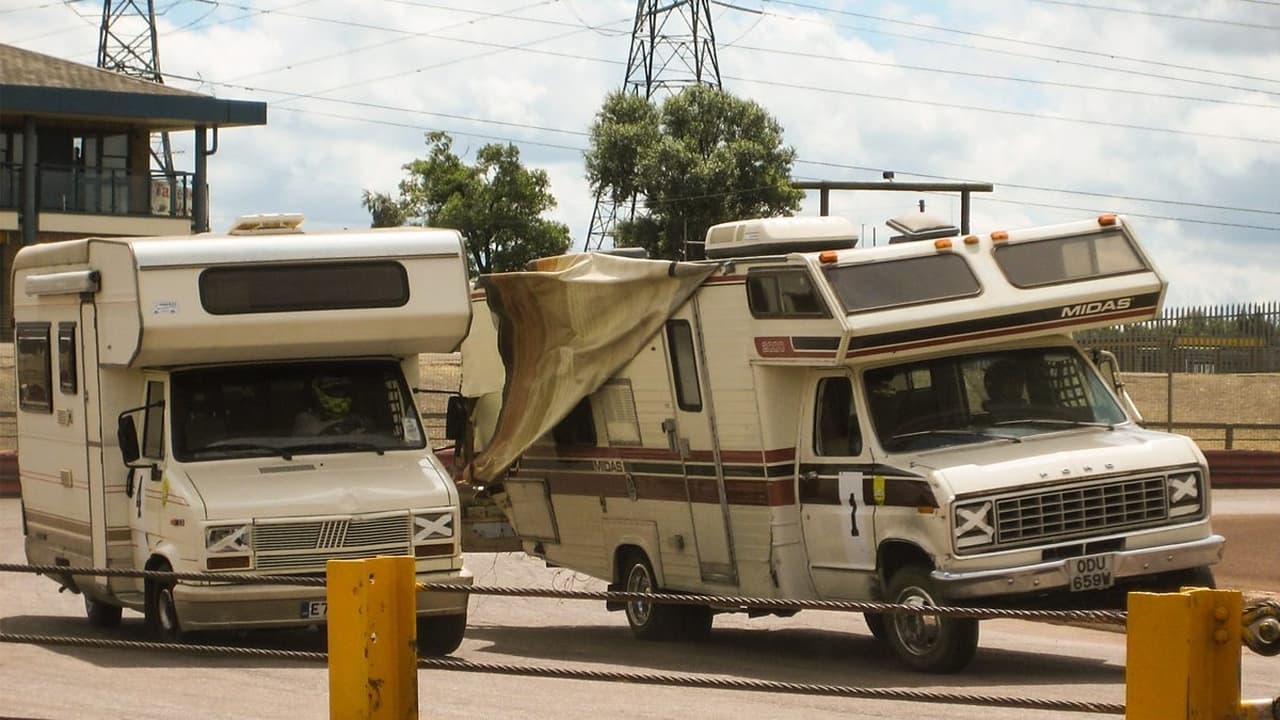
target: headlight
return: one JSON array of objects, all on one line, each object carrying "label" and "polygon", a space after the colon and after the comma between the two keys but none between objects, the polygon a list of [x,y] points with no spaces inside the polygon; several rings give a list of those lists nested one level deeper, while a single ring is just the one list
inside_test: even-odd
[{"label": "headlight", "polygon": [[974,547],[992,544],[995,539],[995,530],[992,524],[992,509],[993,505],[991,501],[981,502],[955,506],[954,531],[954,538],[957,549]]},{"label": "headlight", "polygon": [[1199,514],[1202,509],[1204,493],[1201,484],[1201,475],[1197,472],[1191,471],[1171,474],[1166,478],[1169,513],[1169,517],[1174,518]]},{"label": "headlight", "polygon": [[413,544],[420,544],[425,542],[454,537],[454,517],[452,511],[441,512],[424,513],[414,515],[414,527]]},{"label": "headlight", "polygon": [[213,553],[248,552],[251,548],[250,525],[237,525],[235,526],[225,526],[209,527],[205,528],[206,552]]}]

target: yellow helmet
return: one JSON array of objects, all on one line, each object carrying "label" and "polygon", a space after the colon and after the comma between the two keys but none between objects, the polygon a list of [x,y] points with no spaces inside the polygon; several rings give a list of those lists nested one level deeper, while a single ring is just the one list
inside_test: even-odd
[{"label": "yellow helmet", "polygon": [[330,415],[344,415],[350,412],[352,403],[351,392],[351,383],[348,378],[333,376],[319,376],[314,379],[312,385],[313,392],[320,408]]}]

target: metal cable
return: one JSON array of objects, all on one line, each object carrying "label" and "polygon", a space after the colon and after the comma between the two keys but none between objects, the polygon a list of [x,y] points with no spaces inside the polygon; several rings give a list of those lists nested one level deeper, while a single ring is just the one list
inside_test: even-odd
[{"label": "metal cable", "polygon": [[140,570],[120,568],[94,568],[53,565],[28,565],[9,563],[0,563],[0,572],[23,572],[50,575],[114,577],[124,577],[212,582],[287,585],[314,587],[324,587],[326,583],[324,576],[291,576],[238,573],[217,573]]},{"label": "metal cable", "polygon": [[754,608],[784,610],[826,610],[989,619],[993,618],[1101,623],[1124,625],[1127,615],[1124,611],[1108,610],[1029,610],[933,606],[916,606],[879,602],[761,598],[709,595],[607,591],[584,591],[492,586],[471,586],[446,583],[418,583],[419,590],[442,591],[463,591],[478,595],[596,600],[628,602],[635,601],[674,604],[708,605],[717,608]]},{"label": "metal cable", "polygon": [[[989,695],[975,695],[894,688],[872,688],[674,674],[636,673],[548,666],[478,663],[452,658],[424,658],[418,660],[418,668],[467,672],[656,685],[680,687],[798,694],[935,703],[971,705],[1123,715],[1126,708],[1121,704]],[[0,633],[0,643],[15,643],[112,649],[164,651],[209,656],[240,657],[325,662],[328,656],[325,652],[281,650],[38,635]]]}]

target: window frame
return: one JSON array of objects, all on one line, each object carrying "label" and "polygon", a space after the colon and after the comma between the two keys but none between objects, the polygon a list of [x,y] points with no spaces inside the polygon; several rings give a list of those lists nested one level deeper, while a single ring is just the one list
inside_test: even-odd
[{"label": "window frame", "polygon": [[[669,363],[672,376],[675,399],[680,410],[688,412],[700,412],[703,408],[700,385],[697,352],[694,340],[691,323],[684,319],[673,319],[666,322],[666,335],[669,352]],[[692,384],[691,389],[686,383],[686,371]],[[687,338],[687,353],[682,344]],[[682,336],[677,338],[677,332]]]},{"label": "window frame", "polygon": [[[828,266],[824,271],[828,282],[847,314],[852,315],[911,307],[939,302],[947,302],[977,297],[983,294],[984,288],[970,262],[960,255],[948,252],[929,255],[919,255],[867,262]],[[958,263],[965,269],[974,289],[963,292],[914,298],[903,302],[892,302],[851,308],[841,290],[841,283],[834,281],[838,273],[846,273],[850,274],[887,267],[890,265],[923,264],[943,262],[954,265]],[[924,283],[916,283],[917,286],[924,287]],[[923,276],[927,273],[916,273]]]},{"label": "window frame", "polygon": [[[1151,263],[1132,241],[1125,232],[1117,230],[1112,232],[1092,233],[1001,244],[994,248],[992,256],[998,269],[1004,277],[1012,286],[1022,289],[1032,289],[1094,280],[1153,271]],[[1027,252],[1036,247],[1042,248],[1054,245],[1062,246],[1071,241],[1091,240],[1088,245],[1090,258],[1095,268],[1098,264],[1098,239],[1119,238],[1139,264],[1138,268],[1113,272],[1069,277],[1037,282],[1017,282],[1001,258],[1002,255],[1009,257],[1011,253]]]},{"label": "window frame", "polygon": [[[745,282],[748,308],[752,316],[757,319],[826,319],[831,317],[831,311],[816,282],[805,267],[795,266],[755,268],[748,270]],[[809,312],[788,312],[782,309],[781,277],[798,276],[804,279],[809,288],[812,297],[821,309]],[[758,308],[754,300],[756,296],[753,288],[768,287],[771,295],[780,309],[776,311]],[[765,281],[770,281],[766,287]]]},{"label": "window frame", "polygon": [[141,457],[157,461],[165,459],[165,438],[166,382],[162,379],[146,379],[145,384],[145,401],[143,409],[143,430],[139,448]]},{"label": "window frame", "polygon": [[[409,302],[411,291],[407,272],[403,264],[394,260],[367,260],[367,261],[279,263],[246,267],[225,266],[206,268],[198,276],[198,292],[202,308],[211,315],[245,315],[275,313],[371,309],[402,307]],[[267,287],[293,290],[322,287],[399,289],[395,295],[333,296],[318,299],[295,296],[270,304],[256,304],[253,298],[245,299],[245,286]],[[347,276],[355,270],[393,269],[397,282],[392,285],[385,277],[382,282],[354,282]],[[329,278],[307,276],[319,276],[328,270],[333,273]],[[230,287],[216,284],[220,282],[231,283]]]},{"label": "window frame", "polygon": [[[20,322],[16,324],[14,334],[15,374],[18,380],[18,407],[24,411],[46,414],[53,414],[53,392],[52,349],[50,341],[51,322],[41,322]],[[33,369],[41,376],[35,387],[42,387],[44,391],[44,400],[33,400],[23,392],[23,374]],[[43,366],[34,368],[22,361],[30,354],[22,351],[22,344],[34,342],[43,346]]]},{"label": "window frame", "polygon": [[73,395],[78,394],[78,359],[76,343],[76,322],[59,322],[57,335],[59,380],[60,391],[64,394]]}]

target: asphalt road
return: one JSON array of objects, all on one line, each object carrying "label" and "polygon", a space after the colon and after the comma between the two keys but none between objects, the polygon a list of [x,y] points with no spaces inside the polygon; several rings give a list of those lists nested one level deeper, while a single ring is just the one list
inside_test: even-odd
[{"label": "asphalt road", "polygon": [[[632,639],[621,614],[605,612],[601,602],[473,596],[468,636],[455,656],[476,662],[555,666],[640,673],[688,673],[706,676],[924,690],[938,692],[1123,703],[1126,653],[1124,636],[1118,632],[1005,620],[984,622],[979,656],[965,674],[932,677],[906,671],[870,636],[859,615],[805,611],[789,619],[718,616],[711,639],[700,644],[644,643]],[[0,647],[0,717],[61,718],[321,718],[328,717],[327,672],[323,666],[301,662],[189,656],[167,653],[7,644]],[[692,689],[431,670],[418,674],[421,718],[668,718],[695,715],[700,718],[920,718],[977,719],[1087,717],[1056,712],[724,690]],[[1280,590],[1276,533],[1268,529],[1280,514],[1280,491],[1222,491],[1215,505],[1218,530],[1229,538],[1228,560],[1218,572],[1222,587],[1247,578],[1252,590]],[[128,613],[121,629],[95,632],[84,620],[80,597],[58,593],[52,581],[24,574],[0,573],[0,633],[143,639],[140,616]],[[479,583],[502,585],[600,589],[600,583],[519,554],[475,555],[466,558]],[[233,645],[305,650],[323,650],[323,637],[315,631],[222,634],[207,639]],[[1280,658],[1264,658],[1244,652],[1244,696],[1273,697],[1280,693]],[[17,500],[0,500],[0,562],[23,563]]]}]

